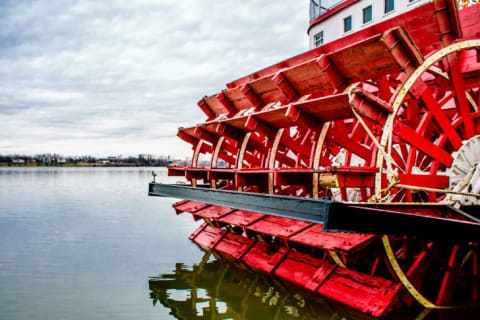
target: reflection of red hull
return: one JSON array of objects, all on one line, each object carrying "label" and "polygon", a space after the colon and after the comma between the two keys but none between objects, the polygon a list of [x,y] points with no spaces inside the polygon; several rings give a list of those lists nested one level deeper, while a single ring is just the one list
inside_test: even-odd
[{"label": "reflection of red hull", "polygon": [[[348,203],[381,203],[386,210],[395,206],[405,213],[445,220],[478,223],[478,219],[458,211],[446,216],[438,210],[438,205],[478,205],[478,195],[472,193],[478,181],[472,180],[479,168],[480,157],[475,150],[480,146],[480,45],[478,23],[480,6],[474,6],[457,12],[454,1],[438,0],[232,82],[219,94],[201,99],[199,106],[208,117],[207,122],[188,128],[180,128],[178,136],[193,146],[194,153],[191,166],[169,166],[169,175],[186,177],[194,188],[200,179],[211,188],[317,198],[325,197]],[[271,273],[288,282],[375,316],[381,316],[398,306],[416,301],[427,308],[477,303],[479,299],[478,244],[457,238],[431,242],[411,235],[383,236],[323,232],[322,225],[184,200],[174,205],[177,212],[188,212],[207,223],[192,234],[191,239],[203,247],[242,262],[251,268]],[[199,160],[201,155],[211,156],[208,166],[201,166]]]},{"label": "reflection of red hull", "polygon": [[313,257],[284,247],[278,248],[270,248],[264,242],[253,240],[248,240],[244,237],[233,234],[220,229],[203,224],[192,237],[193,241],[206,250],[211,250],[227,257],[244,263],[252,269],[271,274],[287,282],[303,288],[311,292],[316,292],[325,297],[374,316],[382,316],[395,307],[398,307],[398,294],[401,287],[397,283],[378,277],[369,276],[331,263],[329,261]]}]

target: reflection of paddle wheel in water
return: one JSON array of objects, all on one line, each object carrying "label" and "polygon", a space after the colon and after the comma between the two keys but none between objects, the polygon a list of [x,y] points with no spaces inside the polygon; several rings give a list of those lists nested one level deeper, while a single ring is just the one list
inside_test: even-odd
[{"label": "reflection of paddle wheel in water", "polygon": [[[374,318],[337,304],[332,304],[318,296],[305,295],[301,290],[295,290],[283,285],[270,276],[257,273],[225,259],[220,259],[213,254],[206,252],[198,263],[192,266],[176,263],[174,271],[149,278],[150,297],[154,307],[162,306],[170,310],[169,314],[175,318],[192,320],[197,319],[233,319],[237,320],[246,319],[250,320],[257,319],[294,319],[365,320]],[[473,313],[471,309],[455,310],[441,310],[429,312],[410,310],[391,319],[405,319],[406,314],[410,318],[418,320],[430,318],[451,319],[476,319],[480,314],[480,309]]]},{"label": "reflection of paddle wheel in water", "polygon": [[[427,308],[445,308],[477,304],[479,299],[478,254],[480,183],[480,45],[478,21],[480,6],[472,6],[458,11],[454,1],[435,1],[232,82],[220,94],[206,97],[198,103],[208,118],[206,122],[190,128],[180,128],[178,136],[194,146],[191,166],[169,166],[169,175],[185,176],[191,183],[188,194],[172,192],[172,186],[151,183],[150,195],[180,196],[187,199],[174,204],[176,212],[189,212],[205,222],[190,238],[203,247],[331,299],[375,316],[381,316],[392,310],[416,301]],[[298,197],[319,199],[316,203],[328,203],[327,214],[317,220],[287,213],[277,215],[269,209],[249,210],[253,203],[238,203],[253,193],[273,195],[265,203],[279,207],[279,201],[300,201]],[[199,166],[200,155],[210,158],[209,166]],[[209,186],[209,199],[196,196],[205,192],[205,184]],[[328,232],[324,229],[349,230],[357,233]]]},{"label": "reflection of paddle wheel in water", "polygon": [[[218,260],[206,253],[198,264],[191,267],[178,263],[173,272],[154,277],[149,280],[150,293],[154,306],[160,304],[171,310],[171,314],[178,319],[322,319],[348,319],[350,310],[339,313],[338,308],[334,309],[321,299],[312,300],[279,284],[273,278],[263,276],[224,260]],[[371,319],[356,314],[354,319]]]}]

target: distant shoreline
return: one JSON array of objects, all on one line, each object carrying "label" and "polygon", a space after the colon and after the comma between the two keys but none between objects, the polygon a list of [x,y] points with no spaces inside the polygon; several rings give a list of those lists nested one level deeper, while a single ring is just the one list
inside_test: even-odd
[{"label": "distant shoreline", "polygon": [[0,163],[0,167],[167,167],[165,166],[156,166],[146,165],[124,164],[109,164],[87,163],[80,163],[82,164],[77,163],[77,164],[72,163],[60,164],[62,163],[56,164],[44,164],[28,163],[22,164],[4,163]]}]

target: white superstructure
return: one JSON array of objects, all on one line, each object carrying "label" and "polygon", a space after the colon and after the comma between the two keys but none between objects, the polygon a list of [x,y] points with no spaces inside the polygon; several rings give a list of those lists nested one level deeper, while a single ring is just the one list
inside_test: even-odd
[{"label": "white superstructure", "polygon": [[382,0],[378,1],[368,0],[346,0],[342,1],[334,0],[310,0],[310,25],[308,31],[310,49],[316,47],[322,44],[330,42],[362,29],[370,25],[386,20],[422,5],[433,0]]}]

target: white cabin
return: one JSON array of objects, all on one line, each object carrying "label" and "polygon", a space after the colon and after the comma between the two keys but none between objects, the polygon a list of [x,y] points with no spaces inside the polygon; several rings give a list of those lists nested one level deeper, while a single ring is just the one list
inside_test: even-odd
[{"label": "white cabin", "polygon": [[314,48],[326,43],[336,40],[370,25],[375,24],[398,15],[422,5],[433,0],[382,0],[378,1],[368,0],[345,0],[341,1],[335,0],[310,0],[310,24],[307,32],[309,37],[309,44],[310,48]]}]

